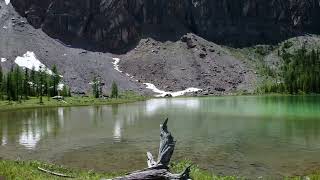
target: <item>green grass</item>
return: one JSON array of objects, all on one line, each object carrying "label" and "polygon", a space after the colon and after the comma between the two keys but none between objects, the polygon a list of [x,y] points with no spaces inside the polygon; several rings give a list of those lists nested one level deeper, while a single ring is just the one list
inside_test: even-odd
[{"label": "green grass", "polygon": [[[88,179],[92,180],[106,178],[106,179],[123,175],[123,174],[114,172],[102,173],[95,172],[92,170],[88,171],[68,168],[61,166],[46,163],[42,163],[37,161],[14,161],[4,160],[0,162],[0,176],[4,177],[8,180],[40,180],[44,179],[48,180],[61,179],[68,179],[49,174],[38,170],[38,166],[39,167],[55,172],[64,174],[75,178],[76,179],[84,179],[82,180]],[[191,172],[192,179],[197,180],[234,180],[240,178],[232,177],[219,177],[212,174],[201,169],[196,166],[193,166]],[[171,166],[172,171],[176,173],[182,172],[185,168],[191,164],[189,161],[183,161],[178,163],[173,163]]]},{"label": "green grass", "polygon": [[65,98],[65,102],[52,99],[53,98],[43,97],[43,104],[39,104],[39,98],[34,97],[30,97],[29,100],[26,100],[19,103],[19,102],[0,101],[0,112],[3,111],[14,110],[32,108],[53,107],[60,107],[81,106],[102,105],[107,105],[118,104],[129,103],[139,101],[143,101],[148,99],[148,97],[138,95],[132,92],[125,92],[127,93],[123,93],[118,97],[120,98],[108,99],[96,99],[92,97],[69,97]]},{"label": "green grass", "polygon": [[220,177],[215,175],[214,174],[201,169],[197,166],[192,163],[191,161],[190,161],[187,160],[176,163],[172,163],[171,166],[171,170],[176,173],[180,173],[184,171],[186,167],[192,165],[191,168],[191,174],[190,174],[193,180],[234,180],[243,179],[243,178],[231,176]]},{"label": "green grass", "polygon": [[[84,170],[74,169],[52,164],[44,163],[36,161],[20,161],[0,160],[0,180],[3,176],[8,180],[42,180],[44,179],[49,180],[64,179],[68,179],[49,174],[38,170],[38,167],[44,168],[44,169],[70,176],[76,179],[87,180],[85,179],[95,180],[106,179],[116,177],[123,175],[123,173],[111,172],[96,172],[92,170]],[[216,176],[209,172],[205,171],[201,169],[197,166],[193,165],[191,169],[191,178],[194,180],[240,180],[245,178],[230,176],[226,176],[222,177],[220,176]],[[175,173],[179,173],[183,171],[187,167],[192,164],[190,161],[182,161],[178,163],[173,163],[170,168]],[[320,180],[320,173],[313,173],[315,174],[303,177],[292,177],[282,178],[285,180],[302,180],[306,179],[315,180]]]},{"label": "green grass", "polygon": [[85,179],[99,180],[103,178],[109,178],[114,177],[120,175],[115,173],[96,173],[92,171],[88,171],[72,169],[56,165],[51,164],[41,163],[37,161],[31,161],[27,162],[23,161],[10,161],[4,160],[6,161],[0,161],[0,176],[4,177],[8,180],[47,180],[64,179],[68,178],[63,178],[46,173],[39,170],[38,171],[38,167],[44,168],[48,170],[74,177],[76,179],[80,179],[87,180]]}]

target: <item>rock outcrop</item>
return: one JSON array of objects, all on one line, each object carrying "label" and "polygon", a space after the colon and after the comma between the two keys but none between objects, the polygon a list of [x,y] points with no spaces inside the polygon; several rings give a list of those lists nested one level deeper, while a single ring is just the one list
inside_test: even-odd
[{"label": "rock outcrop", "polygon": [[[19,13],[27,18],[34,27],[41,28],[48,34],[53,37],[74,45],[81,45],[82,40],[89,42],[98,47],[104,50],[113,50],[126,48],[135,43],[144,35],[146,30],[152,32],[154,28],[149,28],[149,26],[160,25],[168,29],[168,32],[181,32],[181,26],[188,31],[198,35],[214,42],[238,47],[261,43],[274,43],[295,35],[306,33],[320,33],[320,0],[205,0],[75,0],[12,0],[12,3]],[[164,35],[160,38],[166,38]]]}]

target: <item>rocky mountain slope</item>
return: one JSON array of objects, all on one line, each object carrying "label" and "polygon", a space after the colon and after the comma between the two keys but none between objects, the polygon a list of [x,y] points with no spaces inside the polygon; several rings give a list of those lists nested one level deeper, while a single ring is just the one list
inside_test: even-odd
[{"label": "rocky mountain slope", "polygon": [[35,29],[27,23],[26,19],[22,17],[14,10],[10,4],[6,5],[4,1],[0,0],[0,56],[1,60],[0,65],[6,70],[10,69],[12,65],[16,65],[14,60],[19,56],[23,56],[27,51],[34,52],[37,58],[41,62],[46,66],[51,67],[56,63],[65,83],[71,86],[72,92],[82,94],[90,91],[91,87],[90,83],[92,80],[94,75],[100,75],[106,84],[105,91],[110,89],[113,80],[117,81],[122,90],[133,90],[140,93],[140,88],[145,90],[145,86],[137,83],[132,80],[125,75],[117,72],[113,67],[113,55],[109,53],[92,52],[76,48],[72,48],[62,43],[58,40],[49,37],[39,29]]},{"label": "rocky mountain slope", "polygon": [[[262,44],[279,42],[289,37],[305,33],[320,33],[320,22],[317,17],[320,17],[320,0],[230,0],[111,0],[27,0],[11,0],[14,6],[21,15],[27,17],[28,21],[36,28],[42,28],[45,32],[51,36],[72,44],[88,48],[93,48],[93,45],[104,50],[122,50],[137,42],[146,34],[149,36],[156,30],[153,26],[161,26],[167,31],[177,35],[183,33],[182,29],[219,44],[230,45],[238,47],[256,44]],[[161,40],[167,40],[171,38],[162,33],[161,36],[155,37]],[[92,44],[87,46],[89,40]],[[86,41],[85,45],[82,40]]]},{"label": "rocky mountain slope", "polygon": [[185,89],[189,87],[196,87],[203,90],[193,94],[195,95],[200,94],[202,95],[215,94],[215,95],[241,91],[247,91],[252,92],[256,84],[256,76],[251,66],[233,56],[229,51],[222,47],[197,36],[193,34],[186,34],[180,41],[172,42],[166,42],[162,43],[151,38],[141,40],[135,49],[122,56],[121,55],[120,67],[132,76],[142,82],[151,82],[157,87],[166,91],[177,91]]},{"label": "rocky mountain slope", "polygon": [[[14,64],[16,56],[22,56],[28,51],[33,52],[42,63],[49,67],[56,64],[60,70],[64,80],[71,88],[74,93],[90,93],[90,82],[95,74],[100,75],[105,84],[104,91],[108,91],[113,80],[117,82],[122,90],[132,90],[144,94],[157,94],[156,91],[162,94],[194,88],[201,89],[188,95],[222,95],[240,92],[253,92],[263,77],[260,67],[269,66],[279,66],[279,59],[276,54],[277,43],[292,36],[308,33],[320,33],[320,21],[316,21],[320,14],[320,0],[303,1],[299,0],[243,0],[239,1],[227,0],[81,0],[12,0],[8,5],[0,0],[0,50],[1,66],[8,70]],[[267,47],[272,49],[261,57],[253,45],[260,44],[276,44]],[[157,89],[147,89],[151,82]],[[319,38],[311,38],[318,42]]]}]

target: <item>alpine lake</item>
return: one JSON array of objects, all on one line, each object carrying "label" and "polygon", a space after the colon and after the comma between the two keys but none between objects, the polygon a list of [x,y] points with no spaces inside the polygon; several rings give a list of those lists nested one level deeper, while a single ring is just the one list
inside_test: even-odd
[{"label": "alpine lake", "polygon": [[146,168],[146,152],[149,151],[156,155],[158,150],[159,142],[159,126],[165,119],[169,118],[168,128],[177,142],[172,161],[190,160],[204,169],[219,175],[233,175],[255,179],[259,177],[275,177],[302,175],[320,167],[320,96],[228,96],[226,97],[203,97],[152,99],[145,101],[120,105],[106,106],[43,108],[0,112],[0,157],[7,159],[37,160],[51,162],[69,167],[88,169],[106,172],[116,171],[125,172]]}]

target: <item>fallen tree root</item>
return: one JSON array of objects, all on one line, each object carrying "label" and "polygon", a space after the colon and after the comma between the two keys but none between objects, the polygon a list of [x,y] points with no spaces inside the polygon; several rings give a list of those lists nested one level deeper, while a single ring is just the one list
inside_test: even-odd
[{"label": "fallen tree root", "polygon": [[67,175],[59,173],[58,173],[44,169],[45,168],[38,167],[38,170],[42,171],[46,173],[61,177],[68,178],[74,178],[74,177]]},{"label": "fallen tree root", "polygon": [[166,119],[164,123],[160,126],[160,145],[159,150],[158,159],[159,160],[155,161],[151,153],[147,152],[147,159],[148,168],[130,173],[128,175],[121,177],[114,178],[113,180],[142,180],[140,179],[147,180],[186,180],[190,179],[190,167],[186,168],[187,169],[183,172],[179,174],[174,174],[169,171],[169,165],[172,154],[173,154],[176,142],[175,142],[173,137],[169,131],[168,132],[167,125],[168,119]]}]

